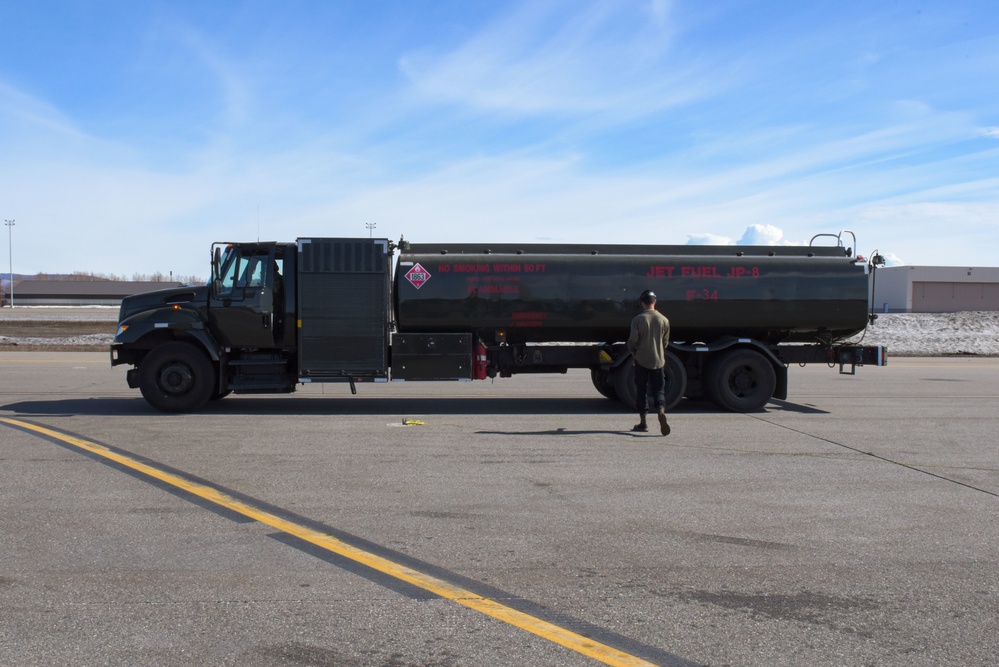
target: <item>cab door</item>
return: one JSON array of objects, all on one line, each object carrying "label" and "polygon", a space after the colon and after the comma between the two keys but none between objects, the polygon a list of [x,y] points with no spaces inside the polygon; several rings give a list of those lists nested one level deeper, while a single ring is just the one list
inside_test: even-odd
[{"label": "cab door", "polygon": [[209,315],[215,334],[223,345],[234,348],[249,348],[254,349],[275,347],[275,282],[278,269],[273,246],[250,244],[241,246],[227,245],[225,252],[215,264],[209,311]]}]

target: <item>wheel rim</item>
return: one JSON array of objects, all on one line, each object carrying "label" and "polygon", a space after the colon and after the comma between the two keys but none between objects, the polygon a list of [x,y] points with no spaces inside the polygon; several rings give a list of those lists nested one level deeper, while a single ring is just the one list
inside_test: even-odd
[{"label": "wheel rim", "polygon": [[713,362],[706,370],[706,379],[705,392],[718,406],[732,411],[743,412],[755,411],[763,407],[773,394],[776,381],[774,369],[762,354],[754,350],[737,350],[727,352]]},{"label": "wheel rim", "polygon": [[752,368],[748,366],[741,366],[734,369],[730,378],[729,384],[730,388],[734,394],[740,397],[744,397],[755,389],[758,383]]},{"label": "wheel rim", "polygon": [[158,372],[158,384],[165,393],[172,395],[182,395],[190,391],[194,384],[194,376],[190,369],[186,365],[178,363],[173,363],[165,366]]}]

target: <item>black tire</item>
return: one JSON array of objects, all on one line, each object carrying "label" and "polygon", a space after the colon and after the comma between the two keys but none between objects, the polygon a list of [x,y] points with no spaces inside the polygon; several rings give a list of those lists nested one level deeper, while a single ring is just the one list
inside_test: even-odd
[{"label": "black tire", "polygon": [[636,405],[636,390],[634,380],[634,372],[631,358],[630,357],[612,371],[611,379],[617,398],[630,410],[634,410]]},{"label": "black tire", "polygon": [[172,342],[158,346],[149,352],[139,365],[139,388],[144,398],[152,407],[163,412],[174,413],[190,412],[202,408],[210,399],[215,389],[216,374],[211,362],[203,352],[191,344],[182,342]]},{"label": "black tire", "polygon": [[685,366],[678,356],[667,350],[666,355],[665,382],[665,401],[667,410],[674,408],[683,398],[687,392],[687,375]]},{"label": "black tire", "polygon": [[[666,351],[665,387],[665,403],[667,411],[674,408],[685,395],[687,382],[686,369],[678,357],[672,351]],[[630,409],[635,409],[637,401],[637,392],[635,384],[633,363],[630,358],[613,371],[612,380],[617,397]]]},{"label": "black tire", "polygon": [[772,398],[776,385],[776,374],[770,361],[761,353],[747,349],[736,349],[721,354],[718,359],[708,364],[704,385],[707,396],[719,407],[734,412],[753,412],[761,410]]},{"label": "black tire", "polygon": [[610,372],[599,368],[591,368],[591,379],[594,386],[600,394],[607,398],[617,400],[618,397],[613,385]]}]

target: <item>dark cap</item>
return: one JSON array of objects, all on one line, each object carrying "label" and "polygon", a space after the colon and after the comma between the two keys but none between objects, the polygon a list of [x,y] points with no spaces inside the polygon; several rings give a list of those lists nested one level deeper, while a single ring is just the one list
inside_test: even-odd
[{"label": "dark cap", "polygon": [[644,304],[651,304],[657,300],[656,294],[650,290],[645,290],[640,297],[640,302]]}]

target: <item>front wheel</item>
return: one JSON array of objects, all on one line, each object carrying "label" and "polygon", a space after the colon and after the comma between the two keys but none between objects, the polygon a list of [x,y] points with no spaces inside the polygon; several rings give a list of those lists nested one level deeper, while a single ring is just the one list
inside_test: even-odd
[{"label": "front wheel", "polygon": [[737,349],[726,352],[709,364],[706,370],[705,391],[709,398],[718,406],[734,412],[753,412],[762,409],[773,396],[776,385],[776,374],[773,366],[768,359],[758,352],[747,349]]},{"label": "front wheel", "polygon": [[163,412],[178,413],[193,411],[201,408],[210,400],[215,387],[215,372],[210,361],[202,351],[189,343],[171,342],[156,347],[148,353],[139,366],[139,388],[146,401],[153,407]]}]

